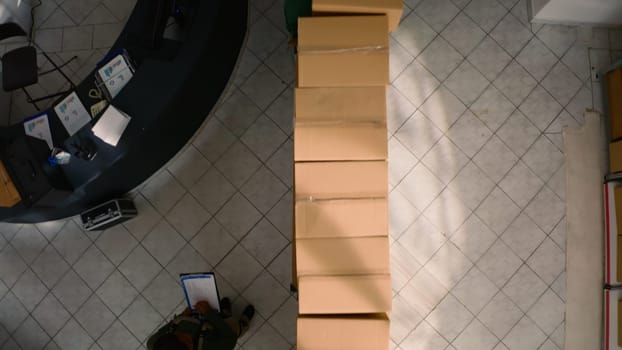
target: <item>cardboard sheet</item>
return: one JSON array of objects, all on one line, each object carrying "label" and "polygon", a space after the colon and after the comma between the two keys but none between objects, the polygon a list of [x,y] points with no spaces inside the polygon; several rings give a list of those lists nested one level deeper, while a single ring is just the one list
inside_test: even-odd
[{"label": "cardboard sheet", "polygon": [[364,276],[304,276],[299,278],[299,314],[360,314],[389,312],[391,309],[392,299],[391,280],[389,275],[368,275]]},{"label": "cardboard sheet", "polygon": [[296,239],[361,237],[388,236],[388,206],[387,199],[355,199],[353,200],[301,201],[295,203],[295,223]]},{"label": "cardboard sheet", "polygon": [[349,349],[368,350],[388,349],[390,336],[390,322],[385,314],[374,314],[376,315],[352,316],[303,316],[298,318],[297,323],[297,349],[302,350],[345,350]]}]

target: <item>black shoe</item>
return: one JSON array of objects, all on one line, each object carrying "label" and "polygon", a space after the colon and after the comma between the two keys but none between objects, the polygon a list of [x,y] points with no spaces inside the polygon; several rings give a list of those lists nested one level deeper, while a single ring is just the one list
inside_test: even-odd
[{"label": "black shoe", "polygon": [[229,298],[227,297],[223,297],[220,302],[221,314],[222,314],[224,318],[231,317],[232,313],[231,302]]},{"label": "black shoe", "polygon": [[247,317],[249,321],[253,318],[255,313],[255,309],[253,305],[250,305],[246,306],[242,313],[243,315]]}]

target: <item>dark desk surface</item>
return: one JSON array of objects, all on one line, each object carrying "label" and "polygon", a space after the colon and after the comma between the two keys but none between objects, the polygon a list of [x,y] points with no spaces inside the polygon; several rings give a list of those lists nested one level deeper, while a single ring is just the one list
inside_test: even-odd
[{"label": "dark desk surface", "polygon": [[[71,189],[56,197],[53,204],[35,202],[30,205],[24,202],[12,208],[0,208],[0,220],[14,222],[41,222],[75,215],[96,204],[123,195],[144,181],[167,162],[185,145],[204,122],[226,87],[233,72],[247,32],[248,0],[228,0],[192,1],[194,8],[179,41],[165,39],[158,49],[146,49],[137,39],[137,34],[142,29],[149,0],[139,0],[123,31],[109,52],[125,49],[136,63],[136,71],[133,78],[113,100],[111,104],[133,117],[116,148],[93,136],[91,129],[97,118],[70,137],[53,110],[47,110],[55,146],[73,153],[75,142],[81,138],[90,138],[97,145],[97,156],[91,162],[73,157],[68,165],[50,168],[43,154],[37,158],[49,178],[64,177]],[[99,100],[89,97],[88,91],[96,86],[93,73],[75,88],[80,99],[87,109]],[[22,124],[0,129],[0,139],[5,145],[19,138],[26,138]]]}]

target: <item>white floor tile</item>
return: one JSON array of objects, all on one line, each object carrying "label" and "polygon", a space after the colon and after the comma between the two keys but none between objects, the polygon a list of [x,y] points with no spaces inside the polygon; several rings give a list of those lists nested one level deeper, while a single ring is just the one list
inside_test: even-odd
[{"label": "white floor tile", "polygon": [[449,341],[453,341],[466,327],[473,319],[473,316],[453,295],[448,294],[426,318],[426,321],[439,332],[439,334]]},{"label": "white floor tile", "polygon": [[465,57],[477,46],[486,35],[486,33],[473,21],[469,17],[463,13],[459,13],[452,21],[441,33],[442,36]]},{"label": "white floor tile", "polygon": [[552,334],[555,330],[562,322],[564,320],[565,312],[565,303],[550,289],[546,291],[528,312],[527,315],[548,335]]},{"label": "white floor tile", "polygon": [[533,321],[526,316],[525,315],[502,341],[511,349],[537,349],[544,342],[546,338],[545,334],[541,331]]},{"label": "white floor tile", "polygon": [[425,48],[437,35],[435,31],[413,11],[403,19],[397,31],[392,34],[392,37],[398,41],[412,56],[418,56]]},{"label": "white floor tile", "polygon": [[445,26],[459,13],[459,9],[449,0],[422,0],[419,4],[413,11],[420,16],[433,28],[438,32],[442,31]]},{"label": "white floor tile", "polygon": [[93,294],[77,312],[74,317],[92,338],[96,339],[100,337],[116,319],[115,315],[111,312],[105,304],[101,301],[97,295]]},{"label": "white floor tile", "polygon": [[499,187],[521,208],[526,207],[529,202],[541,189],[544,184],[524,163],[523,161],[519,161],[508,173],[499,184]]},{"label": "white floor tile", "polygon": [[402,343],[404,349],[444,349],[449,343],[431,326],[425,321],[422,321],[417,327]]},{"label": "white floor tile", "polygon": [[70,319],[60,332],[54,337],[54,342],[59,345],[60,349],[77,350],[84,350],[88,349],[95,342],[78,323],[75,319]]},{"label": "white floor tile", "polygon": [[497,287],[502,287],[511,278],[521,265],[522,263],[521,259],[504,243],[500,240],[497,240],[485,254],[480,259],[477,263],[477,265],[480,269]]},{"label": "white floor tile", "polygon": [[398,295],[393,298],[393,305],[395,308],[391,316],[392,321],[390,327],[390,335],[392,340],[397,343],[401,343],[416,326],[422,322],[422,317],[413,306],[408,303],[404,298]]},{"label": "white floor tile", "polygon": [[442,136],[442,132],[424,115],[419,110],[402,125],[396,133],[397,139],[407,148],[413,153],[416,158],[421,159],[434,145]]},{"label": "white floor tile", "polygon": [[524,314],[503,292],[498,292],[492,299],[483,309],[478,316],[478,319],[494,334],[501,339],[511,330]]},{"label": "white floor tile", "polygon": [[446,242],[425,265],[425,269],[436,277],[446,288],[450,289],[454,287],[473,265],[471,261],[465,256],[460,251],[452,242]]},{"label": "white floor tile", "polygon": [[577,32],[575,27],[556,25],[545,25],[538,31],[537,35],[558,57],[562,57],[568,49],[576,40]]},{"label": "white floor tile", "polygon": [[504,16],[507,12],[507,9],[502,6],[497,0],[473,0],[464,9],[465,13],[477,23],[487,32],[491,31]]},{"label": "white floor tile", "polygon": [[52,293],[49,293],[33,311],[32,316],[45,331],[48,335],[53,336],[61,329],[70,318],[71,316],[62,305],[54,296]]},{"label": "white floor tile", "polygon": [[446,79],[451,73],[463,60],[463,56],[451,46],[447,40],[440,36],[437,36],[416,59],[431,72],[435,75],[436,78],[442,81]]},{"label": "white floor tile", "polygon": [[452,291],[452,294],[470,311],[476,316],[490,300],[497,293],[498,289],[477,267],[473,267],[456,286]]},{"label": "white floor tile", "polygon": [[471,215],[457,231],[452,235],[451,240],[460,250],[464,254],[473,262],[477,261],[491,246],[498,237],[475,215]]},{"label": "white floor tile", "polygon": [[476,319],[474,319],[453,343],[456,349],[473,350],[489,350],[493,348],[498,341],[498,339],[480,322]]},{"label": "white floor tile", "polygon": [[495,41],[507,51],[510,55],[514,56],[519,53],[522,48],[526,45],[533,35],[530,30],[523,25],[513,14],[507,14],[497,25],[491,32],[490,34]]},{"label": "white floor tile", "polygon": [[502,289],[503,293],[507,295],[523,312],[527,312],[545,291],[547,286],[527,265],[522,265],[521,267]]}]

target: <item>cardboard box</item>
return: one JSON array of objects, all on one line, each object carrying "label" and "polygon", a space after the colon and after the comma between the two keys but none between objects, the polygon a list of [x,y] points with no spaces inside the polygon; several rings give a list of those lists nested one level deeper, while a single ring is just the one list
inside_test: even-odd
[{"label": "cardboard box", "polygon": [[401,18],[403,10],[402,1],[398,0],[313,0],[312,11],[318,14],[333,13],[366,14],[385,14],[389,17],[388,26],[389,31],[394,31],[398,28]]},{"label": "cardboard box", "polygon": [[384,237],[329,238],[311,239],[297,239],[296,244],[296,264],[298,277],[314,275],[324,276],[335,275],[353,275],[390,274],[389,237]]},{"label": "cardboard box", "polygon": [[386,86],[375,86],[371,87],[327,88],[296,88],[294,101],[296,122],[301,122],[312,121],[316,122],[323,121],[361,121],[386,123],[387,117]]},{"label": "cardboard box", "polygon": [[299,314],[359,314],[388,312],[391,310],[392,294],[390,275],[363,275],[361,276],[303,276],[299,278]]},{"label": "cardboard box", "polygon": [[356,316],[303,316],[298,318],[297,323],[297,349],[302,350],[348,350],[352,349],[363,350],[369,350],[388,349],[390,336],[390,323],[385,313],[355,317]]},{"label": "cardboard box", "polygon": [[609,148],[610,170],[611,173],[614,173],[622,171],[622,141],[618,141],[610,143]]},{"label": "cardboard box", "polygon": [[371,199],[347,200],[307,201],[300,201],[295,204],[296,239],[331,238],[388,236],[388,204],[387,199]]},{"label": "cardboard box", "polygon": [[386,30],[387,20],[386,16],[357,16],[353,17],[300,17],[299,22],[298,53],[298,87],[349,87],[382,86],[389,83],[389,40]]},{"label": "cardboard box", "polygon": [[21,201],[21,197],[10,176],[2,161],[0,161],[0,181],[2,185],[0,187],[0,207],[9,208],[14,206]]},{"label": "cardboard box", "polygon": [[332,125],[328,124],[296,123],[294,130],[294,161],[332,161],[355,160],[386,160],[388,156],[387,129],[385,124],[364,123],[342,124]]},{"label": "cardboard box", "polygon": [[606,78],[608,102],[609,124],[611,141],[622,138],[622,68],[619,68],[608,73],[607,72]]},{"label": "cardboard box", "polygon": [[330,162],[296,163],[294,176],[295,200],[322,199],[381,198],[386,198],[388,193],[388,171],[386,161],[354,161],[352,162]]},{"label": "cardboard box", "polygon": [[298,51],[303,53],[310,52],[321,52],[330,53],[333,51],[363,51],[368,50],[373,51],[378,48],[387,50],[389,46],[389,37],[385,29],[388,22],[387,16],[335,16],[333,17],[299,17],[299,26]]}]

